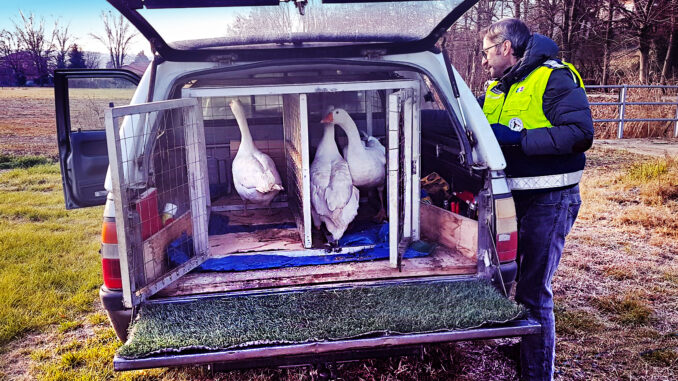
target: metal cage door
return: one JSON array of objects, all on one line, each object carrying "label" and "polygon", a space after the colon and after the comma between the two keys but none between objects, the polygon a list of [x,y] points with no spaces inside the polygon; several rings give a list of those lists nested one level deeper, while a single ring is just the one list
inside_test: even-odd
[{"label": "metal cage door", "polygon": [[173,100],[110,108],[106,112],[106,130],[110,163],[109,173],[114,197],[124,305],[129,308],[140,303],[202,263],[208,254],[209,187],[208,182],[204,130],[200,102],[196,99],[178,99]]}]

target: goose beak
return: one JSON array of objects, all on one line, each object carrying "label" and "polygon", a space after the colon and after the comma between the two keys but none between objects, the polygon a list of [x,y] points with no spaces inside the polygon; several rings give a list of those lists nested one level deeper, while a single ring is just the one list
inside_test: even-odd
[{"label": "goose beak", "polygon": [[321,123],[333,123],[333,116],[332,112],[329,112],[321,121]]}]

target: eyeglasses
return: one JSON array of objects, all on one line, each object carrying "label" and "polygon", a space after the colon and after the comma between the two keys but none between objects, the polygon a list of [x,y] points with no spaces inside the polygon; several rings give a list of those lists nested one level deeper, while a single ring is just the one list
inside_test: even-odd
[{"label": "eyeglasses", "polygon": [[482,49],[481,53],[483,57],[483,58],[487,59],[487,52],[491,49],[496,47],[502,44],[504,41],[501,42],[487,48]]}]

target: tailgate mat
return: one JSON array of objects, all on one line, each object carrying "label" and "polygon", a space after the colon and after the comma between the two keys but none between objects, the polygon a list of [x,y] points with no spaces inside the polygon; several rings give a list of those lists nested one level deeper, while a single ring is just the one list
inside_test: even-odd
[{"label": "tailgate mat", "polygon": [[117,350],[120,358],[135,359],[170,353],[195,353],[270,345],[291,344],[385,335],[419,333],[469,329],[492,323],[501,323],[523,317],[525,308],[504,297],[491,285],[483,281],[457,281],[420,284],[407,284],[372,287],[359,287],[328,290],[313,290],[300,292],[209,298],[179,303],[148,304],[143,306],[131,328],[129,340]]}]

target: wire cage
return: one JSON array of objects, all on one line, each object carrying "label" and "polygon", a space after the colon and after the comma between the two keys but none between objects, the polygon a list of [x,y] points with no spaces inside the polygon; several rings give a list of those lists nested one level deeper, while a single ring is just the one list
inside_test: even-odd
[{"label": "wire cage", "polygon": [[[296,230],[298,234],[267,234],[265,240],[277,239],[279,243],[261,244],[261,239],[249,247],[234,235],[230,237],[209,237],[213,256],[231,253],[268,250],[301,250],[322,249],[323,242],[311,228],[310,174],[309,169],[323,131],[320,121],[330,106],[344,108],[367,135],[376,137],[387,149],[388,169],[392,175],[387,175],[387,197],[390,227],[390,241],[394,254],[391,264],[396,267],[398,247],[402,250],[403,239],[418,238],[418,226],[414,227],[413,215],[418,215],[418,182],[413,174],[418,170],[419,145],[418,138],[418,112],[416,99],[421,85],[412,80],[388,80],[382,81],[327,84],[322,87],[311,85],[292,85],[237,87],[184,87],[182,97],[201,99],[205,127],[207,162],[207,168],[230,168],[240,143],[240,136],[234,116],[228,105],[231,100],[238,99],[245,107],[248,125],[256,147],[271,157],[282,179],[284,188],[272,202],[273,218],[267,210],[254,210],[247,220],[232,212],[242,210],[242,203],[231,183],[219,184],[227,170],[210,171],[209,178],[213,212],[227,212],[233,222],[252,225],[269,226],[272,222],[289,223],[288,230]],[[209,155],[211,151],[220,149],[227,146],[230,152],[221,154],[231,160],[222,163]],[[337,131],[336,138],[340,151],[347,143],[346,135]],[[361,209],[369,201],[361,194]]]},{"label": "wire cage", "polygon": [[[134,305],[200,264],[208,254],[207,242],[209,203],[208,183],[202,115],[196,99],[182,99],[131,106],[111,108],[106,111],[106,122],[112,186],[115,195],[116,221],[125,304]],[[180,245],[190,246],[181,251],[186,258],[179,260],[167,254],[166,245],[182,233],[187,237]]]}]

